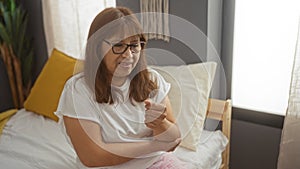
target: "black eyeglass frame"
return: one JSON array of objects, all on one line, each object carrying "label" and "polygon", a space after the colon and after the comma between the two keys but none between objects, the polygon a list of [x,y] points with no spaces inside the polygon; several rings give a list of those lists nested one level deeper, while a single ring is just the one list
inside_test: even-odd
[{"label": "black eyeglass frame", "polygon": [[[114,45],[119,44],[119,43],[114,44],[104,39],[103,41],[110,45],[111,45],[113,53],[116,54],[122,54],[126,52],[129,46],[131,51],[131,52],[136,53],[137,53],[137,52],[132,50],[132,47],[136,47],[135,46],[134,44],[130,44],[122,43],[120,44],[126,45],[126,48],[124,48],[124,51],[120,52],[116,52],[114,49]],[[140,52],[144,47],[144,46],[146,42],[142,41],[139,42],[139,43],[141,46],[141,50],[139,51],[138,52]]]}]

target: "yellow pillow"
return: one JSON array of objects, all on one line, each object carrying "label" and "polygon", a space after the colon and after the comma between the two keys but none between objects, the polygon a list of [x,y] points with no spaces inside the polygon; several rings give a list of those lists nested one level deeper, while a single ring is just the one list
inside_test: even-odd
[{"label": "yellow pillow", "polygon": [[56,111],[61,93],[63,89],[65,82],[72,76],[74,72],[74,68],[77,60],[66,55],[58,50],[54,49],[51,55],[41,72],[33,86],[28,97],[24,103],[24,108],[29,111],[35,112],[35,113],[43,115],[52,119],[58,122],[58,117],[53,112]]}]

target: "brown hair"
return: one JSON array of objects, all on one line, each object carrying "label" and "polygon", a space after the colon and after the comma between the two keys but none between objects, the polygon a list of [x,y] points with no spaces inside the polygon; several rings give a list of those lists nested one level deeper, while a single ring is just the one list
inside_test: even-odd
[{"label": "brown hair", "polygon": [[[107,103],[111,104],[114,103],[111,91],[111,84],[112,78],[109,74],[109,72],[105,64],[102,60],[106,52],[102,51],[100,45],[106,37],[111,37],[122,34],[123,39],[130,36],[138,36],[142,42],[147,40],[144,35],[140,24],[135,16],[133,16],[133,12],[127,8],[121,7],[117,7],[115,8],[106,8],[96,16],[91,25],[88,36],[88,40],[86,48],[86,54],[84,70],[85,78],[86,81],[91,90],[95,93],[96,101],[100,103]],[[150,75],[147,69],[147,65],[145,55],[143,49],[140,53],[140,58],[136,66],[128,77],[131,79],[129,90],[129,97],[132,104],[134,100],[138,102],[142,102],[148,98],[151,92],[158,88],[156,82],[150,79]]]}]

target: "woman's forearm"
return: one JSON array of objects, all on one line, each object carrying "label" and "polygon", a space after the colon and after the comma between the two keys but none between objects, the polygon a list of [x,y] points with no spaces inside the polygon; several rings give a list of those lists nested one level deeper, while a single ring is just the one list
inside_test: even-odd
[{"label": "woman's forearm", "polygon": [[148,154],[160,151],[168,151],[175,147],[180,141],[181,140],[173,140],[170,142],[163,142],[154,140],[152,141],[137,142],[123,143],[101,143],[101,145],[100,146],[107,151],[120,156],[131,158],[136,158],[142,156],[144,156]]},{"label": "woman's forearm", "polygon": [[153,129],[154,138],[161,141],[173,141],[181,137],[181,135],[178,126],[174,123],[171,122],[166,119],[165,119],[161,125]]},{"label": "woman's forearm", "polygon": [[83,157],[86,159],[84,164],[89,167],[98,167],[118,165],[121,164],[138,157],[150,155],[150,153],[152,153],[160,151],[168,151],[174,149],[180,142],[180,140],[175,140],[177,141],[171,142],[149,141],[133,143],[104,143],[102,142],[97,144],[97,147],[92,148],[88,146],[88,153]]},{"label": "woman's forearm", "polygon": [[158,151],[168,151],[175,147],[181,141],[179,140],[171,142],[162,142],[154,140],[132,143],[107,143],[103,142],[101,135],[101,130],[98,124],[87,120],[79,120],[75,118],[64,117],[64,121],[66,128],[66,130],[70,138],[74,148],[81,162],[85,165],[89,167],[96,167],[111,166],[121,164],[126,162],[134,158]]}]

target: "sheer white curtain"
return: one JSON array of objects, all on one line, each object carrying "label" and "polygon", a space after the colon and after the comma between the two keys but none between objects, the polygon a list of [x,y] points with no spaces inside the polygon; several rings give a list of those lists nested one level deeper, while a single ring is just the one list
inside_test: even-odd
[{"label": "sheer white curtain", "polygon": [[169,12],[169,0],[141,0],[140,3],[140,9],[141,13],[145,13],[142,15],[141,22],[144,30],[148,39],[160,39],[169,42],[170,39],[169,34],[170,36],[169,24],[169,20],[168,16]]},{"label": "sheer white curtain", "polygon": [[285,118],[284,124],[281,141],[279,157],[278,162],[278,169],[300,169],[300,18],[299,21],[298,36],[295,55],[294,59],[291,83],[290,88],[289,101],[288,105],[287,114]]},{"label": "sheer white curtain", "polygon": [[48,53],[48,57],[54,48],[58,49],[66,54],[76,58],[81,58],[82,51],[84,48],[88,33],[89,27],[94,17],[102,10],[107,7],[111,6],[115,6],[115,0],[42,0],[43,15],[44,27],[47,46]]}]

